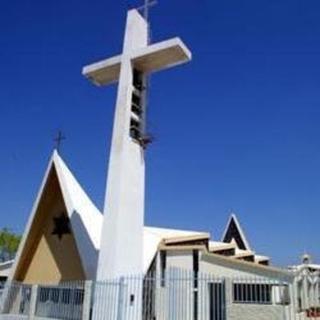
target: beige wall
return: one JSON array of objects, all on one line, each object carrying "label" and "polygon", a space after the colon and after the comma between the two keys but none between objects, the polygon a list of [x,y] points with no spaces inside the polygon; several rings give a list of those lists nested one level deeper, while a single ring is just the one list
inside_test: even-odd
[{"label": "beige wall", "polygon": [[56,173],[54,169],[51,170],[50,176],[42,197],[23,251],[18,266],[14,279],[26,283],[38,284],[53,283],[76,280],[85,280],[85,276],[79,254],[73,234],[67,234],[63,235],[61,241],[58,236],[52,234],[54,227],[54,217],[59,217],[62,213],[66,214],[66,209],[63,200]]}]

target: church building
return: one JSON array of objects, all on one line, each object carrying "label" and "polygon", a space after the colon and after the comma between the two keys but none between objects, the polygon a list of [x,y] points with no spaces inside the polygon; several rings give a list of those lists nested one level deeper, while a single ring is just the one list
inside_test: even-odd
[{"label": "church building", "polygon": [[148,75],[190,61],[192,56],[190,51],[180,38],[175,38],[150,45],[149,28],[148,22],[135,10],[129,10],[127,20],[127,24],[122,54],[84,67],[83,74],[95,85],[101,87],[119,80],[111,150],[104,213],[97,208],[78,182],[57,151],[53,152],[30,216],[9,279],[25,283],[57,283],[76,280],[103,280],[133,274],[146,274],[153,268],[179,267],[197,271],[215,272],[215,274],[242,274],[282,276],[284,271],[269,266],[269,258],[255,253],[249,244],[236,216],[231,215],[222,239],[218,241],[211,238],[209,233],[157,228],[144,225],[144,194],[145,166],[144,153],[150,141],[147,132],[147,123],[145,115]]},{"label": "church building", "polygon": [[180,38],[174,38],[154,44],[150,44],[149,23],[137,10],[129,10],[122,54],[83,67],[83,75],[98,88],[119,81],[109,165],[104,213],[98,209],[82,188],[57,151],[53,152],[34,205],[9,279],[26,283],[57,283],[76,280],[102,280],[134,274],[145,274],[157,266],[162,269],[176,266],[196,271],[205,271],[226,274],[234,273],[278,275],[283,271],[269,267],[269,258],[255,253],[249,244],[236,216],[231,215],[222,239],[218,241],[211,238],[210,234],[202,232],[166,229],[144,226],[145,178],[145,150],[150,142],[145,111],[147,102],[148,80],[149,75],[190,61],[193,55]]},{"label": "church building", "polygon": [[[55,150],[51,158],[30,217],[10,276],[10,280],[33,284],[58,283],[77,280],[95,280],[96,276],[102,226],[103,222],[103,215],[90,199],[62,159]],[[220,242],[212,240],[209,233],[152,227],[144,226],[143,231],[143,273],[147,274],[154,264],[155,260],[159,260],[160,268],[181,267],[192,270],[195,264],[194,258],[199,260],[199,271],[217,272],[214,265],[218,265],[227,273],[232,272],[237,273],[241,271],[251,274],[276,274],[281,271],[268,266],[269,258],[255,253],[251,248],[236,216],[232,213]]]},{"label": "church building", "polygon": [[[177,270],[184,270],[192,275],[193,315],[196,320],[198,301],[200,297],[198,290],[198,281],[201,274],[210,274],[216,277],[251,277],[275,281],[293,281],[294,275],[287,270],[271,266],[269,257],[257,253],[249,242],[235,214],[231,214],[223,235],[222,239],[213,239],[209,233],[196,231],[168,229],[145,225],[144,220],[145,186],[145,151],[151,141],[148,131],[146,115],[148,83],[148,75],[191,61],[192,56],[191,52],[179,37],[155,43],[150,43],[149,22],[136,10],[129,10],[122,54],[83,67],[83,75],[93,84],[99,88],[118,81],[118,89],[106,189],[105,205],[103,210],[98,209],[79,183],[58,152],[54,151],[50,159],[26,226],[21,243],[9,276],[9,281],[32,285],[55,285],[75,281],[95,281],[100,282],[136,275],[150,279],[154,278],[161,279],[158,287],[165,288],[168,277]],[[271,304],[280,297],[271,295],[271,286],[259,284],[253,289],[264,293],[244,297],[236,294],[244,284],[240,282],[234,286],[235,299],[259,300],[260,304]],[[138,304],[142,301],[141,290],[128,289],[126,301]],[[209,287],[211,296],[217,291],[222,292],[222,284]],[[210,319],[224,319],[211,316]],[[150,308],[154,312],[154,302]],[[99,318],[94,310],[95,319]],[[96,305],[101,306],[99,300]]]}]

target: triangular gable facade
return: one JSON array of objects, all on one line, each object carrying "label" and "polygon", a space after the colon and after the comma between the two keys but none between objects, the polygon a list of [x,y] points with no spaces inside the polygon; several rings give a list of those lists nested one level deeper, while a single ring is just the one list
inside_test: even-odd
[{"label": "triangular gable facade", "polygon": [[246,250],[251,251],[251,249],[239,222],[235,214],[231,214],[227,226],[225,230],[221,241],[225,243],[230,243],[235,242],[238,248],[242,250]]},{"label": "triangular gable facade", "polygon": [[56,283],[75,280],[86,280],[95,278],[99,246],[100,233],[102,221],[102,215],[85,193],[56,151],[52,156],[24,233],[12,271],[9,279],[29,283]]}]

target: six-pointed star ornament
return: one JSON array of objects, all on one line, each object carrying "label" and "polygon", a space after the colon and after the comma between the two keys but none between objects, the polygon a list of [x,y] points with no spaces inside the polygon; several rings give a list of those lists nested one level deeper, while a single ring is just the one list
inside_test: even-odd
[{"label": "six-pointed star ornament", "polygon": [[52,232],[52,235],[57,235],[60,241],[62,239],[63,235],[70,234],[71,232],[70,225],[70,221],[68,217],[63,213],[60,213],[62,214],[58,217],[54,217],[53,219],[54,223],[54,228]]}]

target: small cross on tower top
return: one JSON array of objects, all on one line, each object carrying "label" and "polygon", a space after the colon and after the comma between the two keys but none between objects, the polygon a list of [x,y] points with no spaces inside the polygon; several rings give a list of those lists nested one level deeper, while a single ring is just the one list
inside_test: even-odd
[{"label": "small cross on tower top", "polygon": [[61,130],[59,130],[56,137],[54,139],[55,144],[55,148],[59,153],[61,145],[63,140],[66,140],[66,138],[63,134]]},{"label": "small cross on tower top", "polygon": [[149,14],[150,8],[156,5],[157,4],[157,0],[144,0],[144,5],[141,6],[137,8],[138,11],[142,11],[143,13],[143,15],[146,21],[149,22]]}]

